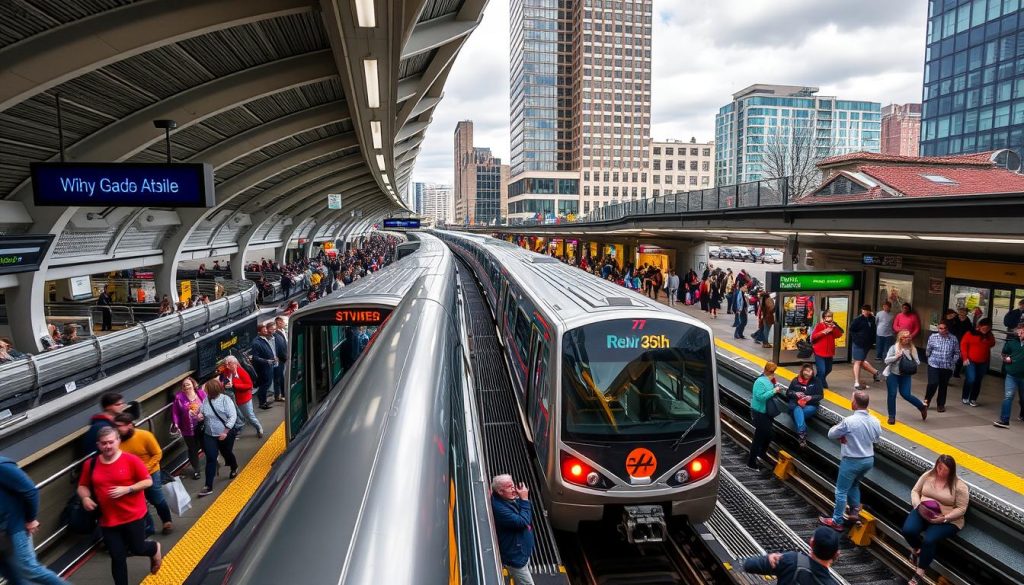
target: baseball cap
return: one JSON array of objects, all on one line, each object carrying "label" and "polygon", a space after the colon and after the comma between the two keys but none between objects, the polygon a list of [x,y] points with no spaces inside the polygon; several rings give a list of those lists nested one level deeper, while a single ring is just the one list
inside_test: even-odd
[{"label": "baseball cap", "polygon": [[813,534],[813,539],[812,552],[815,557],[822,560],[828,560],[834,558],[839,549],[840,538],[838,533],[832,528],[822,526],[817,528]]}]

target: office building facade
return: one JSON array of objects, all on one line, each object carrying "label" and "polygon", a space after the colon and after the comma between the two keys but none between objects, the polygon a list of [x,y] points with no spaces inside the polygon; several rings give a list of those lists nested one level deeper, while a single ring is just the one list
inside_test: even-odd
[{"label": "office building facade", "polygon": [[921,104],[892,104],[882,108],[881,131],[881,154],[917,157],[919,153],[920,132],[921,124]]},{"label": "office building facade", "polygon": [[647,196],[649,160],[652,0],[592,1],[566,0],[511,0],[511,170],[508,207],[510,220],[585,214],[599,206],[628,199]]},{"label": "office building facade", "polygon": [[412,203],[415,213],[422,216],[424,212],[424,203],[423,203],[425,183],[421,182],[414,182],[411,184],[412,194]]},{"label": "office building facade", "polygon": [[732,102],[722,107],[716,117],[715,183],[721,186],[792,174],[788,161],[816,160],[830,156],[858,151],[880,152],[881,106],[878,102],[846,100],[828,96],[818,96],[816,87],[755,84],[733,94]]},{"label": "office building facade", "polygon": [[423,211],[422,216],[432,220],[435,225],[457,223],[454,222],[453,189],[451,185],[444,184],[426,183],[423,189]]},{"label": "office building facade", "polygon": [[507,207],[508,165],[503,165],[501,159],[494,156],[489,148],[474,147],[473,128],[473,121],[462,121],[457,124],[454,136],[454,170],[453,211],[452,219],[454,223],[465,225],[480,225],[501,224]]},{"label": "office building facade", "polygon": [[921,156],[937,156],[978,152],[1006,148],[1021,150],[1024,145],[1024,17],[1020,0],[981,0],[952,2],[931,0],[929,4],[925,59],[920,150]]},{"label": "office building facade", "polygon": [[698,142],[693,138],[688,142],[676,140],[658,141],[652,140],[650,159],[651,166],[649,191],[653,197],[679,192],[692,191],[714,187],[714,142]]}]

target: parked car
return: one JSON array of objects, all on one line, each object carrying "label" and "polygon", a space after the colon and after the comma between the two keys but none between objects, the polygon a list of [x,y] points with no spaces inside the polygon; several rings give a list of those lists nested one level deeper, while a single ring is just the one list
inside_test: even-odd
[{"label": "parked car", "polygon": [[767,250],[761,260],[762,263],[768,263],[779,264],[783,263],[783,253],[778,250]]},{"label": "parked car", "polygon": [[[737,261],[746,261],[753,260],[753,257],[748,248],[742,247],[730,247],[728,250],[728,258]],[[724,258],[724,251],[723,256]]]},{"label": "parked car", "polygon": [[722,250],[720,246],[708,246],[708,253],[711,258],[716,258],[716,259],[721,257],[721,250]]}]

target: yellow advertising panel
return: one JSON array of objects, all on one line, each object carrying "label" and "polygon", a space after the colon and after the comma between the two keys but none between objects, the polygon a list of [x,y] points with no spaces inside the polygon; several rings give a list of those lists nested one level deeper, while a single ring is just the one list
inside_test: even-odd
[{"label": "yellow advertising panel", "polygon": [[185,280],[180,283],[180,290],[179,301],[184,303],[188,303],[192,296],[192,286],[190,280]]},{"label": "yellow advertising panel", "polygon": [[955,278],[978,281],[1020,285],[1024,285],[1024,264],[1020,264],[958,260],[947,260],[946,267],[946,278]]}]

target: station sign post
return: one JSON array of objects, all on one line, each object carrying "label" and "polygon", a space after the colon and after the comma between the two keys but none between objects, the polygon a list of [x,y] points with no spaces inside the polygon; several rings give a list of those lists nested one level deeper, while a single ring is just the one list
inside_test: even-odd
[{"label": "station sign post", "polygon": [[831,309],[835,322],[844,330],[844,335],[836,341],[835,362],[850,361],[848,335],[849,325],[859,312],[863,275],[860,271],[837,271],[832,272],[768,272],[766,278],[769,291],[776,293],[776,320],[773,336],[773,361],[781,365],[793,365],[814,360],[810,336],[823,311]]}]

